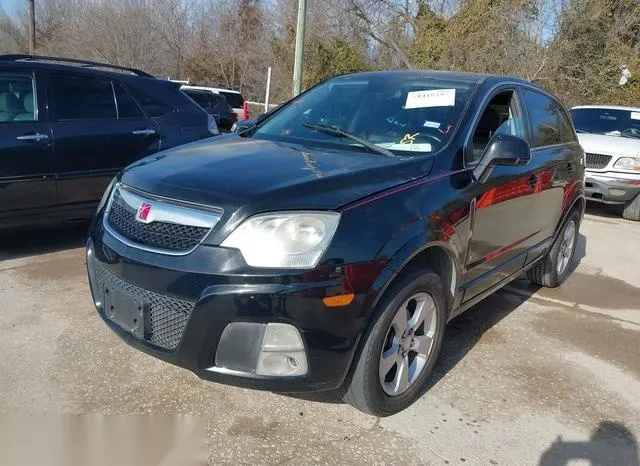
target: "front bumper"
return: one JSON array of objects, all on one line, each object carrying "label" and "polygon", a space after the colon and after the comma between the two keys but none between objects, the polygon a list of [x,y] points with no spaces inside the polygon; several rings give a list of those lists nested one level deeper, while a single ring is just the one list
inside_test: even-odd
[{"label": "front bumper", "polygon": [[[259,274],[238,273],[238,252],[227,249],[202,245],[186,256],[168,256],[133,248],[120,242],[104,230],[99,217],[93,224],[88,243],[87,265],[93,297],[99,314],[111,329],[130,345],[153,356],[190,370],[204,379],[237,386],[283,392],[297,392],[331,390],[341,387],[347,375],[373,299],[371,285],[383,269],[367,266],[368,276],[360,275],[355,287],[345,272],[348,266],[329,267],[304,273],[286,274],[270,271]],[[229,323],[238,322],[280,322],[294,325],[302,335],[309,370],[306,375],[294,377],[268,377],[216,367],[216,352],[222,332]],[[128,331],[105,315],[105,283],[122,289],[133,298],[150,303],[144,312],[150,312],[145,331]],[[354,292],[355,298],[349,305],[338,308],[325,307],[323,297]],[[247,341],[237,341],[239,353]]]},{"label": "front bumper", "polygon": [[585,191],[587,200],[595,201],[608,204],[623,204],[632,200],[640,193],[640,174],[631,174],[611,172],[597,172],[586,170]]}]

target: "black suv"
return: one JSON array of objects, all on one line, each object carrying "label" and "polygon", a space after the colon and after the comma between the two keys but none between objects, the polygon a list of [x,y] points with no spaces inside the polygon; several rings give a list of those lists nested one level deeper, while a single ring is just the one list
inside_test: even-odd
[{"label": "black suv", "polygon": [[453,72],[366,72],[334,78],[314,87],[273,112],[251,129],[160,153],[123,170],[106,196],[91,229],[87,250],[89,279],[98,313],[113,330],[135,348],[191,370],[203,378],[239,386],[285,392],[345,389],[345,401],[366,412],[382,416],[400,411],[422,395],[441,347],[446,322],[525,272],[533,283],[555,288],[571,273],[576,241],[585,206],[583,154],[567,112],[555,98],[524,80]]},{"label": "black suv", "polygon": [[24,55],[0,55],[0,228],[89,218],[93,216],[96,206],[109,182],[121,168],[156,151],[218,134],[212,118],[180,92],[176,84],[155,78],[139,70],[99,63],[53,57],[39,57]]}]

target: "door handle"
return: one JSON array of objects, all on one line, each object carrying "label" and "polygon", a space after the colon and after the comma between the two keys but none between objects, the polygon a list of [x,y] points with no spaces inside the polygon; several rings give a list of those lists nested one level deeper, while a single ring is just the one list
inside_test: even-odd
[{"label": "door handle", "polygon": [[143,129],[139,130],[136,130],[132,132],[132,134],[137,135],[149,136],[150,135],[156,134],[156,131],[152,129]]},{"label": "door handle", "polygon": [[574,167],[572,163],[568,163],[567,166],[567,170],[569,173],[573,172],[574,168]]},{"label": "door handle", "polygon": [[32,134],[19,136],[15,139],[22,141],[35,142],[39,142],[50,139],[49,138],[49,136],[45,134],[35,133],[37,134]]},{"label": "door handle", "polygon": [[534,189],[538,183],[539,180],[537,176],[532,174],[528,180],[528,185],[530,189]]}]

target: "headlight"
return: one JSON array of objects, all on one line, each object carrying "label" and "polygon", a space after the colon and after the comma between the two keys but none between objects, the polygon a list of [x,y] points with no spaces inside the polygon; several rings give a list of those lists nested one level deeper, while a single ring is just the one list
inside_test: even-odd
[{"label": "headlight", "polygon": [[98,212],[103,208],[106,203],[113,188],[116,182],[117,177],[114,177],[110,182],[107,187],[98,205],[96,212]]},{"label": "headlight", "polygon": [[640,171],[640,158],[636,157],[623,157],[618,159],[614,165],[614,168],[618,168],[620,169],[629,170]]},{"label": "headlight", "polygon": [[340,214],[333,212],[280,212],[278,213],[261,214],[248,218],[222,242],[221,246],[239,249],[248,265],[255,267],[276,268],[312,268],[316,266],[329,244],[338,226]]}]

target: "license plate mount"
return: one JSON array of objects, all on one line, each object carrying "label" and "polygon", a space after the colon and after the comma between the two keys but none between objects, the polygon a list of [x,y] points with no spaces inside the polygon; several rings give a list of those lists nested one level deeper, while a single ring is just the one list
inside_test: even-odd
[{"label": "license plate mount", "polygon": [[105,313],[108,318],[128,332],[141,339],[145,337],[146,319],[148,315],[148,303],[130,294],[111,284],[105,283],[103,290],[105,309]]}]

